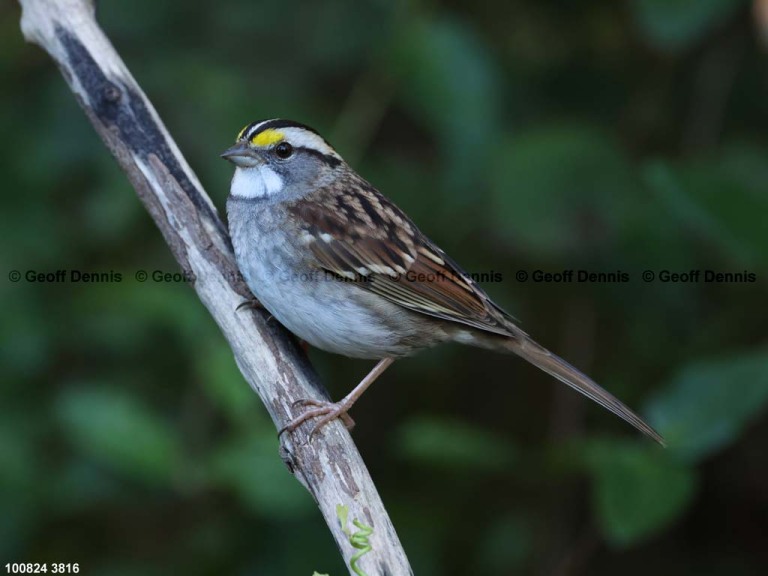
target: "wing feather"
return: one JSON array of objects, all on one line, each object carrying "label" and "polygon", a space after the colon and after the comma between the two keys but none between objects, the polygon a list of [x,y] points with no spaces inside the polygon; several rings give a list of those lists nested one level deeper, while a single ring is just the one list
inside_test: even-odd
[{"label": "wing feather", "polygon": [[[322,189],[294,204],[291,209],[310,240],[308,247],[320,268],[346,279],[359,279],[359,286],[410,310],[498,334],[509,335],[509,316],[495,306],[488,297],[463,270],[417,229],[404,213],[365,182],[361,180],[351,185],[357,184],[357,196],[351,197]],[[365,192],[361,202],[360,190]],[[337,209],[328,210],[334,204]]]}]

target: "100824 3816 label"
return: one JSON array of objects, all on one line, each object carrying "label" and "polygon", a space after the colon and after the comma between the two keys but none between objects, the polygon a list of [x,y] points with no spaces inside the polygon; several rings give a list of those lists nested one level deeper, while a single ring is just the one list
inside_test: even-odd
[{"label": "100824 3816 label", "polygon": [[13,562],[4,564],[5,574],[80,574],[80,568],[79,563],[64,563],[48,562],[44,563],[32,562]]}]

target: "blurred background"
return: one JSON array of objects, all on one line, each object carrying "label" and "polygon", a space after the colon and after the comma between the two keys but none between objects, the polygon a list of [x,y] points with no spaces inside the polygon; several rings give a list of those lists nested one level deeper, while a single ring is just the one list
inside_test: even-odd
[{"label": "blurred background", "polygon": [[[647,417],[670,441],[664,451],[609,414],[519,359],[451,345],[396,363],[354,409],[355,436],[418,576],[457,575],[759,574],[768,566],[768,418],[768,312],[768,212],[767,1],[707,0],[402,2],[337,0],[320,3],[178,0],[99,1],[99,21],[154,104],[221,211],[233,169],[218,157],[246,122],[284,116],[317,127],[361,173],[409,213],[425,232],[471,272],[498,272],[502,281],[482,284],[527,330]],[[178,282],[136,282],[135,271],[179,270],[131,187],[95,134],[49,57],[21,39],[17,4],[0,4],[1,195],[0,557],[2,564],[13,561],[80,562],[82,573],[115,576],[182,574],[293,575],[348,573],[311,498],[284,469],[271,420],[239,374],[226,343],[189,286]],[[370,369],[371,363],[309,352],[335,399],[341,397]],[[627,273],[630,281],[615,283],[520,282],[515,273],[568,269]],[[754,273],[756,281],[725,283],[642,282],[641,272],[697,270]],[[26,273],[61,269],[120,273],[122,283],[44,283],[27,281]]]}]

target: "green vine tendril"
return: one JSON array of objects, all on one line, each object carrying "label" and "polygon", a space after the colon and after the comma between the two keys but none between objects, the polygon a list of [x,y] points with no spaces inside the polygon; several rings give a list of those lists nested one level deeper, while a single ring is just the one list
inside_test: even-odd
[{"label": "green vine tendril", "polygon": [[348,536],[350,544],[359,551],[350,559],[350,566],[357,576],[368,576],[363,570],[356,565],[361,557],[372,550],[368,537],[373,533],[373,528],[362,523],[357,520],[353,520],[352,524],[360,530],[354,533],[347,527],[347,522],[349,511],[348,507],[339,503],[336,508],[338,518],[343,532]]}]

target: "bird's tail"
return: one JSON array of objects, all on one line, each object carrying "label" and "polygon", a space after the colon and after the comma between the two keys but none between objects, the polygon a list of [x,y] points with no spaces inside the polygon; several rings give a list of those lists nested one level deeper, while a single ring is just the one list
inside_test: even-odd
[{"label": "bird's tail", "polygon": [[520,356],[550,375],[571,387],[621,418],[663,446],[666,446],[664,438],[628,407],[584,374],[556,355],[538,344],[518,328],[514,336],[504,341],[504,348]]}]

